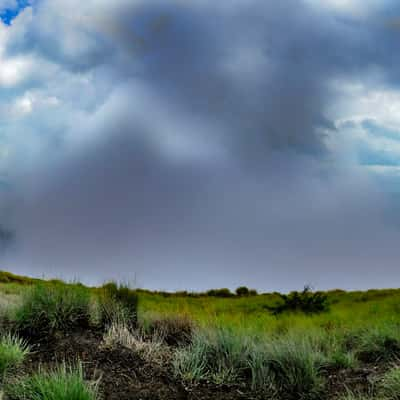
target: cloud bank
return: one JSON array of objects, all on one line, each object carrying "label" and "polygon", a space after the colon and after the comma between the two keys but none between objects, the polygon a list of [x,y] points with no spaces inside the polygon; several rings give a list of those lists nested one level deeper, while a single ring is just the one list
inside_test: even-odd
[{"label": "cloud bank", "polygon": [[[393,1],[328,1],[322,6],[313,0],[274,2],[250,1],[216,2],[206,1],[108,1],[42,0],[23,5],[9,25],[0,23],[0,206],[2,226],[15,231],[15,240],[3,250],[4,267],[21,273],[82,279],[93,284],[110,278],[133,279],[145,287],[168,289],[196,289],[244,284],[263,290],[291,290],[309,282],[319,288],[337,287],[356,288],[392,285],[399,253],[396,245],[399,234],[396,200],[400,154],[398,112],[400,101],[397,45],[400,33],[394,18],[399,8]],[[15,6],[0,3],[0,9]]]}]

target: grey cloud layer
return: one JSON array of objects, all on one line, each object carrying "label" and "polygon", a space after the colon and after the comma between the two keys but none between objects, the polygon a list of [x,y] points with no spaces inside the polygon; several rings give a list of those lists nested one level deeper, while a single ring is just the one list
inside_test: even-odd
[{"label": "grey cloud layer", "polygon": [[[387,223],[386,205],[368,177],[350,164],[341,165],[343,158],[329,147],[327,138],[336,134],[336,126],[325,110],[342,94],[333,81],[354,78],[396,88],[398,81],[396,42],[399,33],[387,27],[385,9],[362,20],[332,14],[298,1],[270,2],[254,1],[216,2],[146,1],[124,2],[89,1],[80,7],[71,1],[41,1],[16,18],[5,50],[7,57],[28,56],[45,67],[35,71],[1,98],[10,102],[14,97],[26,96],[32,110],[12,121],[3,119],[0,123],[5,132],[2,142],[13,150],[2,167],[13,188],[6,190],[7,223],[16,230],[16,244],[5,255],[8,265],[26,273],[74,276],[93,282],[112,277],[131,277],[136,271],[139,282],[147,286],[171,289],[248,284],[263,289],[290,289],[308,282],[321,286],[364,287],[373,285],[390,286],[398,253],[395,245],[398,234],[396,226]],[[364,271],[372,273],[379,262],[389,274],[370,279]]]}]

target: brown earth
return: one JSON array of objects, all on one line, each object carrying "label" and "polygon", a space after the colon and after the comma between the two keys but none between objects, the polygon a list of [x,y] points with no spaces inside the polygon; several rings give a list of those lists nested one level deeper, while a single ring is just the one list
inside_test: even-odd
[{"label": "brown earth", "polygon": [[149,364],[134,352],[121,346],[109,348],[102,346],[102,332],[83,331],[44,339],[34,345],[31,354],[25,364],[25,372],[29,373],[37,370],[39,365],[43,368],[50,368],[61,362],[73,363],[78,360],[82,361],[87,379],[92,380],[100,379],[99,390],[104,399],[111,400],[207,400],[218,400],[261,399],[262,397],[250,392],[241,386],[230,386],[205,384],[187,387],[173,377],[171,366],[161,366]]},{"label": "brown earth", "polygon": [[[37,371],[38,367],[50,368],[61,362],[73,363],[78,360],[82,361],[87,379],[92,380],[100,379],[99,387],[102,398],[108,400],[234,400],[267,400],[265,396],[252,392],[243,385],[218,385],[207,383],[194,386],[186,386],[174,377],[171,365],[162,366],[148,363],[133,351],[121,346],[106,349],[102,343],[102,333],[87,330],[68,334],[61,334],[43,339],[35,343],[32,348],[32,352],[25,364],[24,368],[26,373]],[[372,381],[383,372],[373,365],[368,365],[362,368],[354,370],[339,370],[325,371],[327,393],[321,399],[336,399],[340,393],[345,393],[347,389],[366,392]]]}]

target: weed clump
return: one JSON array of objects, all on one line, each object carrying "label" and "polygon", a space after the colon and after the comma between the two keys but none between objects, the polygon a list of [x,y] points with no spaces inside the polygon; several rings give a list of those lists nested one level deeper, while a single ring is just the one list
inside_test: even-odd
[{"label": "weed clump", "polygon": [[384,362],[388,362],[396,360],[400,357],[400,343],[397,328],[390,326],[385,326],[375,329],[367,329],[354,336],[352,345],[356,348],[355,352],[358,359],[363,362],[367,363]]},{"label": "weed clump", "polygon": [[251,383],[252,389],[263,392],[267,397],[289,400],[301,399],[308,400],[319,399],[324,388],[324,382],[320,373],[320,368],[322,356],[317,352],[306,342],[296,342],[288,339],[269,343],[265,343],[254,338],[250,340],[245,336],[225,328],[220,328],[213,331],[200,331],[196,333],[191,344],[187,347],[177,350],[173,363],[176,374],[186,381],[193,383],[201,381],[210,381],[216,384],[231,384],[241,382],[245,384]]},{"label": "weed clump", "polygon": [[194,335],[192,343],[186,348],[180,349],[175,353],[174,365],[176,374],[186,381],[194,383],[195,382],[209,380],[215,383],[231,383],[237,380],[241,371],[245,365],[247,350],[247,344],[240,335],[236,335],[230,330],[221,328],[211,331],[199,331]]},{"label": "weed clump", "polygon": [[8,397],[14,400],[97,400],[97,384],[91,385],[84,380],[83,371],[81,364],[75,367],[69,367],[63,364],[52,371],[48,372],[40,372],[22,379],[6,386],[5,391]]},{"label": "weed clump", "polygon": [[54,284],[37,284],[28,290],[23,296],[21,305],[15,311],[14,320],[17,328],[22,334],[35,337],[47,334],[51,334],[57,331],[67,332],[80,327],[88,327],[90,320],[90,302],[91,298],[90,293],[86,288],[78,285]]},{"label": "weed clump", "polygon": [[[292,340],[283,340],[272,344],[266,351],[261,362],[263,374],[263,381],[267,382],[269,386],[273,388],[280,398],[287,400],[303,399],[306,400],[320,399],[324,388],[324,381],[320,374],[320,369],[321,355],[317,352],[313,351],[312,347],[306,342],[296,342]],[[260,372],[253,369],[253,376],[257,376]],[[253,356],[260,357],[257,353],[253,353]]]},{"label": "weed clump", "polygon": [[135,328],[137,324],[138,296],[135,290],[131,289],[128,285],[123,285],[113,282],[109,282],[101,287],[98,299],[100,312],[100,322],[103,327],[108,327],[115,323],[123,323],[131,329]]},{"label": "weed clump", "polygon": [[9,334],[0,337],[0,381],[3,379],[7,372],[15,368],[22,363],[26,356],[29,352],[29,347],[24,340],[21,339],[16,336]]},{"label": "weed clump", "polygon": [[163,343],[161,339],[155,336],[149,339],[139,330],[132,331],[127,326],[122,323],[113,323],[104,334],[103,341],[104,346],[111,348],[122,346],[135,352],[143,359],[150,363],[153,363],[159,365],[163,365],[171,359],[171,350]]},{"label": "weed clump", "polygon": [[158,337],[163,342],[171,346],[187,345],[191,342],[194,331],[194,323],[189,317],[182,315],[178,315],[174,316],[168,316],[161,318],[152,319],[149,323],[146,330],[151,337]]},{"label": "weed clump", "polygon": [[384,376],[379,386],[379,393],[384,399],[389,400],[400,400],[400,368],[396,367],[388,371]]}]

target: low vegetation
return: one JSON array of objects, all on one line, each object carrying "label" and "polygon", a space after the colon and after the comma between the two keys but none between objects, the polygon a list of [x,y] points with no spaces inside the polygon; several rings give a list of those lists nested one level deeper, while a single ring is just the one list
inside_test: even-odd
[{"label": "low vegetation", "polygon": [[138,294],[127,285],[119,284],[115,282],[109,282],[101,287],[98,291],[98,295],[97,297],[100,316],[100,322],[103,327],[108,327],[115,323],[119,324],[123,324],[127,326],[131,329],[135,328],[137,324]]},{"label": "low vegetation", "polygon": [[227,289],[215,289],[206,293],[154,293],[111,282],[99,288],[89,288],[77,283],[69,284],[59,281],[41,281],[5,274],[0,287],[2,305],[0,337],[0,378],[3,382],[5,399],[126,399],[133,398],[154,399],[264,399],[281,400],[348,399],[400,400],[400,290],[389,290],[361,292],[313,292],[307,286],[302,292],[259,294],[246,287],[240,287],[233,293]]},{"label": "low vegetation", "polygon": [[90,307],[91,296],[89,290],[81,285],[76,284],[68,285],[61,283],[43,283],[36,284],[23,293],[21,305],[15,311],[14,320],[18,331],[25,333],[25,335],[38,336],[49,334],[58,331],[68,331],[76,327],[87,327],[91,318]]},{"label": "low vegetation", "polygon": [[82,364],[72,367],[62,364],[52,371],[42,371],[16,381],[6,386],[6,393],[9,398],[15,400],[97,400],[97,383],[89,383],[84,380]]},{"label": "low vegetation", "polygon": [[379,394],[383,399],[392,400],[400,400],[400,367],[396,367],[391,369],[384,375],[382,380],[379,385]]},{"label": "low vegetation", "polygon": [[29,347],[25,341],[12,334],[8,333],[0,337],[0,381],[2,381],[7,373],[14,370],[21,365],[24,360],[29,352]]},{"label": "low vegetation", "polygon": [[287,295],[285,294],[278,294],[281,300],[277,305],[265,307],[274,313],[275,315],[280,314],[284,312],[301,312],[310,314],[311,313],[318,313],[323,312],[328,310],[328,296],[321,292],[312,292],[310,287],[306,286],[301,292],[295,291],[292,292]]},{"label": "low vegetation", "polygon": [[122,346],[135,352],[148,362],[153,364],[162,365],[171,359],[171,352],[164,344],[161,337],[155,335],[148,339],[141,331],[132,332],[132,330],[123,323],[114,322],[111,326],[109,326],[104,336],[104,346],[112,349]]}]

